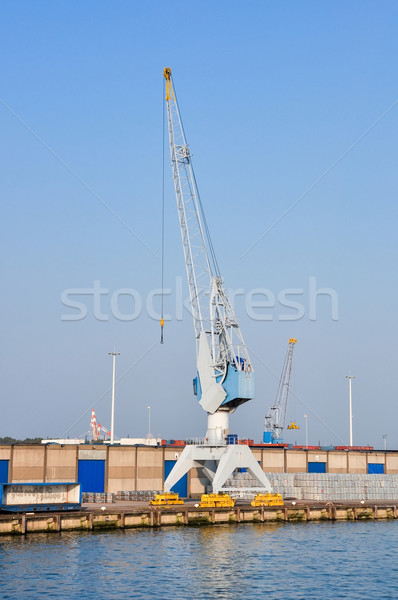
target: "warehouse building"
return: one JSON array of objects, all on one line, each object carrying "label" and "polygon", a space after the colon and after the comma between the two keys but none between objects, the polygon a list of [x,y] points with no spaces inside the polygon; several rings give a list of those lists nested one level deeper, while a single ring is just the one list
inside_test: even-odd
[{"label": "warehouse building", "polygon": [[[90,444],[65,444],[31,445],[15,444],[0,446],[0,482],[81,482],[83,492],[109,492],[151,490],[163,489],[163,483],[182,451],[184,446],[162,446],[158,447],[134,446],[109,446]],[[350,450],[296,449],[253,446],[252,452],[266,474],[291,474],[306,473],[329,474],[398,475],[398,451]],[[193,469],[175,486],[181,496],[198,496],[205,491],[207,481],[197,469]]]}]

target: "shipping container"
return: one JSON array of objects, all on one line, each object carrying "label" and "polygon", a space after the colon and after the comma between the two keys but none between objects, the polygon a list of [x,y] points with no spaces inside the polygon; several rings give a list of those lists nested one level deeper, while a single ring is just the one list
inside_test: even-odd
[{"label": "shipping container", "polygon": [[342,450],[361,451],[371,451],[374,449],[373,446],[336,446],[335,449],[338,450]]},{"label": "shipping container", "polygon": [[236,434],[227,434],[227,445],[236,445],[238,442],[238,435]]},{"label": "shipping container", "polygon": [[75,510],[81,508],[81,487],[79,483],[4,483],[0,485],[0,511],[17,512],[35,511],[35,512],[55,510]]}]

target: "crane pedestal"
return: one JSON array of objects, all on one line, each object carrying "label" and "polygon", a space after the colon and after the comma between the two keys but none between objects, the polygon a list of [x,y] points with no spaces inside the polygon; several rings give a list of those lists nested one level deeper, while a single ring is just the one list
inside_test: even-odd
[{"label": "crane pedestal", "polygon": [[209,480],[212,486],[213,493],[218,493],[222,491],[222,487],[236,468],[245,468],[250,474],[259,484],[258,489],[264,490],[264,492],[271,492],[271,486],[263,471],[248,446],[244,445],[227,445],[219,446],[197,445],[187,445],[164,483],[164,487],[166,491],[170,491],[173,486],[192,468],[200,468]]}]

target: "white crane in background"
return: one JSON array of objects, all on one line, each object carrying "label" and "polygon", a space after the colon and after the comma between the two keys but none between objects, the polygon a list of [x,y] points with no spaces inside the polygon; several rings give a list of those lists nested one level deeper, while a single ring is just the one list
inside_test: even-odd
[{"label": "white crane in background", "polygon": [[197,375],[194,381],[194,391],[202,408],[207,412],[208,422],[205,446],[187,446],[165,482],[165,488],[169,490],[191,467],[201,467],[211,482],[214,492],[218,492],[236,467],[245,467],[258,482],[261,488],[270,491],[270,485],[248,446],[227,445],[226,440],[229,430],[229,417],[240,405],[254,398],[254,370],[232,306],[225,292],[202,206],[193,167],[191,154],[186,139],[172,80],[171,70],[166,68],[163,73],[166,80],[166,100],[172,172],[177,204],[195,334],[197,363]]},{"label": "white crane in background", "polygon": [[101,434],[101,432],[105,433],[106,436],[110,436],[110,432],[106,429],[99,423],[97,423],[96,416],[94,409],[92,409],[91,419],[90,424],[93,441],[98,441],[99,438]]}]

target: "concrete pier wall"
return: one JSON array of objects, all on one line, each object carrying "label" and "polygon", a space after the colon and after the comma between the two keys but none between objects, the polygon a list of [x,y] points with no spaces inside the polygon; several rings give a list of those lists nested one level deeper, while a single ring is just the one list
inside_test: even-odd
[{"label": "concrete pier wall", "polygon": [[231,508],[203,509],[188,506],[160,508],[139,508],[133,509],[107,507],[107,511],[95,510],[76,511],[72,513],[38,514],[12,514],[0,515],[0,535],[22,535],[43,532],[50,533],[74,530],[89,531],[114,529],[159,527],[164,526],[215,525],[225,523],[235,524],[244,523],[254,523],[263,524],[267,526],[314,521],[369,520],[398,519],[398,510],[396,505],[369,505],[364,506],[356,504],[342,505],[314,505],[302,503],[295,506],[254,508],[248,505]]}]

